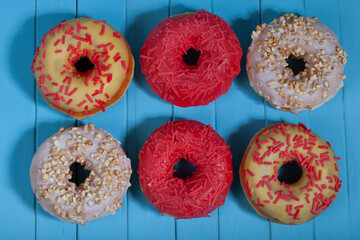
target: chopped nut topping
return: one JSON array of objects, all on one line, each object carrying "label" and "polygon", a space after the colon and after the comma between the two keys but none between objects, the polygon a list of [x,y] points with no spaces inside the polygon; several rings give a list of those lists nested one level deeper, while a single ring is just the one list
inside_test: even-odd
[{"label": "chopped nut topping", "polygon": [[[53,146],[49,151],[48,160],[44,162],[42,166],[38,171],[42,183],[39,187],[39,199],[47,199],[58,204],[52,206],[59,217],[84,224],[87,222],[78,217],[87,218],[87,209],[100,204],[105,200],[110,198],[110,205],[107,206],[110,212],[115,213],[115,210],[121,206],[121,200],[118,195],[129,186],[128,182],[132,171],[128,167],[126,162],[129,161],[126,157],[117,140],[107,133],[100,133],[92,123],[83,127],[76,127],[65,129],[60,129],[58,133],[51,139]],[[85,164],[85,168],[91,170],[88,178],[78,188],[75,183],[68,181],[73,177],[69,166],[75,162]],[[101,212],[95,213],[98,216]],[[117,187],[121,185],[121,190]],[[61,133],[61,138],[58,137]]]},{"label": "chopped nut topping", "polygon": [[[333,95],[333,90],[339,87],[330,85],[335,84],[339,84],[334,82],[332,72],[342,70],[346,61],[346,53],[338,44],[331,32],[323,30],[320,26],[317,18],[298,17],[293,14],[285,14],[268,25],[264,24],[257,26],[256,31],[252,32],[253,43],[250,48],[249,54],[256,54],[254,65],[246,66],[253,71],[247,71],[260,77],[251,76],[251,83],[258,93],[269,101],[273,98],[274,94],[278,94],[284,101],[284,106],[294,112],[300,109],[312,109],[317,106],[308,103],[319,103],[319,95],[315,93],[321,93],[321,98],[326,98]],[[291,56],[296,59],[303,59],[305,63],[305,69],[294,76],[286,61]],[[273,80],[266,80],[266,89],[261,82],[262,74],[268,74],[267,77],[272,76]],[[340,80],[345,79],[345,75],[341,73]],[[269,88],[275,90],[273,94],[270,92]],[[306,101],[307,96],[310,100]],[[310,52],[308,49],[314,49]],[[280,99],[276,97],[273,99]]]}]

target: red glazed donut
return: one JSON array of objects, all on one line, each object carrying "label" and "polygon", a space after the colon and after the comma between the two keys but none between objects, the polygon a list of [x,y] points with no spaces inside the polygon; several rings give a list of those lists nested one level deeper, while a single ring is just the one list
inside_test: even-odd
[{"label": "red glazed donut", "polygon": [[152,90],[164,100],[182,107],[205,105],[215,100],[221,95],[226,93],[229,89],[235,76],[239,74],[240,70],[240,62],[242,55],[242,51],[237,37],[230,27],[228,23],[218,16],[203,10],[194,13],[190,13],[178,15],[165,19],[149,33],[148,37],[141,48],[141,54],[140,61],[142,70]]},{"label": "red glazed donut", "polygon": [[[154,131],[148,138],[140,152],[139,159],[139,179],[142,190],[149,201],[163,214],[167,214],[175,217],[178,219],[184,219],[202,217],[209,217],[209,214],[218,207],[224,204],[226,196],[229,190],[233,177],[232,156],[229,147],[225,141],[212,127],[193,120],[180,120],[173,122],[169,122]],[[197,167],[193,175],[185,180],[173,176],[174,172],[173,168],[177,161],[184,158]]]}]

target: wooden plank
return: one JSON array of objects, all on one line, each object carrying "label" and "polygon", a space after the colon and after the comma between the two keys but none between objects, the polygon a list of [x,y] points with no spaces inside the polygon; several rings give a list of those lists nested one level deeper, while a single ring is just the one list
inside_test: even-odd
[{"label": "wooden plank", "polygon": [[[176,239],[180,240],[193,239],[218,239],[218,209],[210,213],[211,218],[186,219],[176,220]],[[209,124],[216,128],[215,119],[215,104],[214,102],[204,106],[192,107],[184,108],[173,105],[174,109],[173,116],[174,120],[183,119],[190,119],[199,121],[205,124]],[[170,10],[170,16],[172,15],[181,14],[185,12],[195,12],[203,8],[204,9],[211,12],[211,1],[209,0],[194,1],[190,0],[184,1],[177,0],[175,1],[171,1]]]},{"label": "wooden plank", "polygon": [[[344,113],[343,102],[343,90],[341,89],[335,97],[323,106],[311,112],[310,119],[310,126],[314,132],[330,142],[335,152],[342,160],[338,162],[340,175],[343,182],[342,187],[337,197],[334,202],[327,210],[314,220],[315,228],[315,238],[336,239],[342,238],[345,239],[349,239],[349,224],[348,187],[346,163],[345,129],[343,114]],[[320,21],[334,31],[339,36],[340,32],[338,2],[337,0],[331,0],[327,1],[323,0],[317,1],[306,1],[306,14],[309,16],[314,16],[318,17]],[[327,11],[322,10],[323,6],[326,6]]]},{"label": "wooden plank", "polygon": [[[36,25],[36,46],[40,46],[42,37],[50,28],[55,26],[62,20],[67,20],[75,17],[76,9],[76,2],[73,0],[69,0],[63,1],[61,5],[56,2],[43,0],[37,0],[36,10],[37,8]],[[38,148],[43,141],[44,141],[53,134],[61,127],[66,127],[75,126],[75,120],[51,108],[46,102],[36,89],[36,144]],[[36,209],[36,239],[76,239],[76,225],[62,222],[45,212],[37,202]]]},{"label": "wooden plank", "polygon": [[1,206],[0,211],[0,236],[5,236],[9,239],[34,239],[35,235],[35,227],[34,196],[31,189],[29,171],[32,157],[34,153],[35,145],[35,133],[34,129],[35,125],[35,84],[33,79],[33,75],[29,69],[34,53],[34,35],[35,29],[34,18],[35,12],[34,1],[27,1],[11,1],[2,3],[2,8],[5,9],[0,16],[3,34],[0,37],[0,50],[2,54],[0,61],[0,70],[2,74],[0,93],[0,99],[1,103],[0,110],[1,114],[0,125],[0,192],[1,196],[0,203]]},{"label": "wooden plank", "polygon": [[[282,0],[274,0],[270,1],[266,0],[261,0],[261,21],[264,23],[270,23],[273,19],[281,16],[287,13],[293,13],[299,15],[305,15],[305,8],[303,0],[288,1]],[[314,226],[313,222],[309,222],[301,225],[293,226],[282,225],[271,222],[271,239],[312,239],[314,236]],[[301,122],[307,125],[309,124],[308,117],[308,111],[302,112],[296,115],[288,112],[284,112],[276,109],[266,102],[266,125],[270,125],[276,122],[281,122],[296,123]]]},{"label": "wooden plank", "polygon": [[[127,195],[124,196],[122,209],[117,210],[116,215],[97,220],[89,223],[84,226],[78,226],[78,239],[114,239],[115,237],[119,239],[127,239]],[[78,16],[81,17],[89,16],[89,17],[105,21],[123,34],[125,34],[126,21],[125,10],[125,0],[116,1],[106,0],[101,1],[101,5],[97,0],[78,0]],[[126,95],[120,101],[105,111],[98,114],[90,118],[78,122],[78,125],[82,125],[90,122],[94,123],[97,128],[102,128],[110,133],[121,142],[123,147],[126,134]],[[109,11],[109,9],[113,9],[113,11]]]},{"label": "wooden plank", "polygon": [[[358,169],[360,169],[360,160],[358,152],[357,152],[359,148],[357,143],[358,135],[357,131],[360,117],[360,112],[358,106],[360,99],[359,91],[360,87],[360,80],[359,82],[360,71],[358,58],[360,51],[360,47],[355,40],[360,38],[360,28],[357,26],[360,21],[359,8],[360,10],[360,1],[353,0],[351,1],[339,1],[339,23],[341,27],[338,33],[340,35],[342,47],[344,48],[349,55],[347,64],[345,67],[345,74],[347,75],[347,79],[345,79],[345,88],[343,89],[344,107],[345,112],[344,116],[346,125],[345,126],[346,159],[344,158],[339,162],[341,171],[340,174],[342,181],[346,180],[345,171],[347,171],[347,186],[343,186],[340,192],[343,195],[348,187],[348,198],[337,199],[336,206],[333,207],[343,211],[341,203],[347,200],[349,204],[347,208],[349,215],[347,221],[349,225],[349,231],[350,239],[360,239],[360,207],[357,200],[360,199],[360,188],[358,183]],[[335,218],[342,217],[343,213],[336,212],[340,215],[332,216]],[[339,112],[334,114],[340,117]]]},{"label": "wooden plank", "polygon": [[[360,102],[360,82],[356,80],[360,74],[357,58],[360,48],[356,41],[360,36],[360,30],[356,25],[360,20],[360,2],[356,0],[339,1],[279,0],[243,1],[239,3],[233,0],[203,0],[199,1],[161,0],[150,1],[132,0],[107,0],[99,1],[72,0],[54,1],[36,0],[28,1],[5,1],[2,6],[3,33],[0,37],[0,48],[4,56],[0,61],[3,86],[0,90],[0,112],[3,116],[0,130],[0,193],[3,197],[0,204],[7,207],[0,208],[0,236],[11,239],[126,239],[232,239],[236,238],[281,239],[360,239],[360,208],[356,201],[360,196],[360,186],[356,184],[360,160],[357,153],[357,125],[360,113],[355,104]],[[39,46],[43,34],[62,20],[75,17],[77,11],[80,16],[88,16],[107,20],[112,25],[126,35],[135,55],[136,69],[135,79],[125,97],[105,112],[83,121],[78,121],[79,125],[90,122],[108,131],[125,144],[125,149],[132,160],[134,172],[131,180],[133,184],[125,198],[123,207],[115,215],[81,226],[62,222],[43,211],[32,194],[29,178],[29,170],[34,150],[46,139],[60,128],[77,125],[75,120],[52,109],[43,99],[36,88],[32,73],[28,69],[34,54],[34,45]],[[330,141],[336,153],[343,159],[339,161],[340,174],[343,185],[333,205],[313,221],[299,226],[284,226],[272,223],[254,213],[242,192],[238,177],[238,169],[242,155],[253,134],[265,126],[280,121],[295,123],[301,121],[325,139]],[[345,87],[328,103],[312,112],[303,112],[298,115],[279,111],[270,106],[250,88],[245,70],[245,58],[251,32],[261,22],[270,22],[274,18],[289,12],[310,16],[315,16],[337,33],[345,50],[349,53],[348,62],[345,68]],[[241,41],[244,52],[241,75],[237,77],[228,93],[209,105],[193,108],[179,108],[163,101],[151,91],[141,71],[139,63],[139,51],[149,31],[167,16],[202,8],[219,15],[229,22]],[[149,133],[166,121],[180,118],[195,119],[213,126],[231,145],[234,167],[234,181],[224,206],[213,212],[211,218],[174,221],[172,217],[162,216],[146,199],[139,187],[137,171],[138,153]],[[16,150],[15,146],[21,146],[21,151]],[[15,94],[16,99],[8,101]]]},{"label": "wooden plank", "polygon": [[233,4],[233,1],[227,1],[215,0],[213,3],[213,12],[226,20],[231,26],[239,38],[244,54],[242,59],[241,72],[239,76],[235,78],[233,84],[228,93],[216,101],[216,123],[219,134],[223,136],[231,147],[233,157],[234,177],[232,185],[224,206],[220,207],[219,212],[219,233],[220,239],[231,239],[244,237],[253,238],[255,233],[257,239],[269,239],[269,224],[267,220],[257,215],[246,199],[242,191],[240,184],[238,170],[242,156],[250,140],[255,133],[264,127],[264,107],[262,98],[258,96],[251,88],[249,84],[245,68],[246,56],[247,49],[251,41],[251,33],[259,23],[259,3],[256,1],[247,1],[240,4]]},{"label": "wooden plank", "polygon": [[126,140],[126,150],[133,162],[132,186],[128,194],[128,239],[175,239],[175,222],[174,218],[167,216],[162,216],[147,200],[140,189],[137,172],[138,168],[138,154],[149,134],[162,124],[171,119],[172,111],[171,104],[165,102],[152,92],[141,71],[139,63],[140,49],[149,32],[168,15],[169,10],[168,0],[143,1],[137,0],[135,1],[127,1],[126,11],[127,25],[127,38],[132,48],[136,61],[135,74],[135,78],[129,88],[127,96],[128,130]]}]

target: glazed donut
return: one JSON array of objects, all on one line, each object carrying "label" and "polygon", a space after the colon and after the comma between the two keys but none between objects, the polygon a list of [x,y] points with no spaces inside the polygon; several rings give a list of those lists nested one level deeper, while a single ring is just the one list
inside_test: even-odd
[{"label": "glazed donut", "polygon": [[[90,221],[104,217],[110,214],[115,214],[115,210],[122,206],[122,200],[130,184],[129,180],[132,173],[130,159],[126,157],[125,153],[121,147],[119,142],[115,139],[107,132],[101,129],[96,128],[91,124],[80,127],[62,128],[56,133],[45,141],[38,149],[32,161],[30,173],[32,189],[40,204],[47,212],[63,221],[67,222],[84,224]],[[73,182],[70,181],[73,173],[70,170],[71,165],[76,162],[85,166],[85,169],[92,171],[82,184],[78,186]]]},{"label": "glazed donut", "polygon": [[[341,47],[334,32],[318,21],[318,18],[298,17],[293,14],[287,14],[274,20],[269,25],[263,24],[258,26],[251,36],[253,40],[248,50],[246,67],[251,87],[262,96],[273,106],[278,109],[295,113],[306,109],[314,110],[333,98],[343,85],[343,79],[345,79],[343,72],[347,54]],[[299,72],[295,72],[288,66],[287,59],[295,59],[304,61],[305,70]]]},{"label": "glazed donut", "polygon": [[[323,212],[334,200],[342,183],[339,177],[337,159],[329,143],[324,140],[300,123],[298,125],[283,123],[279,123],[267,127],[258,132],[252,139],[242,159],[239,172],[241,184],[247,199],[258,214],[275,222],[282,224],[300,224],[311,220]],[[278,175],[280,168],[293,163],[300,172],[298,179],[292,179],[292,183],[287,182]]]},{"label": "glazed donut", "polygon": [[[226,196],[229,190],[233,177],[232,156],[229,147],[223,138],[209,126],[193,120],[179,120],[174,122],[168,122],[157,129],[150,135],[140,152],[139,157],[139,179],[141,188],[150,203],[152,203],[159,212],[175,217],[178,219],[185,219],[203,217],[209,217],[209,214],[218,207],[224,204]],[[184,179],[175,177],[173,168],[178,161],[183,158],[196,166],[196,170],[190,178]]]},{"label": "glazed donut", "polygon": [[185,107],[202,105],[206,105],[228,91],[235,76],[239,74],[242,51],[237,37],[230,27],[228,23],[218,16],[203,10],[193,13],[189,13],[178,15],[165,19],[149,33],[148,37],[141,48],[141,54],[140,58],[141,68],[152,90],[162,99],[178,106]]},{"label": "glazed donut", "polygon": [[116,103],[125,93],[133,76],[134,66],[134,60],[129,46],[126,40],[119,32],[104,21],[100,21],[88,18],[78,18],[62,22],[48,31],[41,40],[42,44],[37,49],[31,68],[35,76],[37,84],[41,94],[52,107],[77,119],[83,119],[91,116],[99,112]]}]

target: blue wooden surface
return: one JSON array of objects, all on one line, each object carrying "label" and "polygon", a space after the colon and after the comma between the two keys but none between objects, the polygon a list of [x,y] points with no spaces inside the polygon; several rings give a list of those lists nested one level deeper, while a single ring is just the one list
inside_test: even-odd
[{"label": "blue wooden surface", "polygon": [[[0,105],[0,239],[87,239],[180,239],[360,239],[360,215],[358,173],[360,166],[360,158],[358,152],[358,125],[360,117],[360,87],[359,46],[360,0],[250,0],[246,1],[226,0],[63,0],[56,1],[40,0],[2,1],[0,19],[3,28],[0,37],[0,70],[1,74]],[[195,11],[202,8],[219,15],[227,21],[238,36],[245,54],[251,41],[250,34],[257,24],[267,22],[285,13],[292,12],[307,16],[315,16],[336,32],[343,47],[349,54],[345,72],[347,76],[344,87],[331,101],[315,111],[302,112],[298,115],[278,111],[270,106],[250,88],[245,70],[236,77],[228,93],[207,106],[192,108],[179,108],[163,101],[152,92],[140,70],[139,61],[140,49],[149,31],[165,17],[187,11]],[[285,226],[273,223],[257,215],[248,203],[241,189],[237,173],[241,157],[252,136],[263,127],[279,121],[296,123],[300,120],[325,139],[331,142],[336,154],[340,156],[339,166],[343,186],[333,205],[315,220],[299,226]],[[136,68],[134,78],[124,98],[105,112],[79,122],[56,111],[48,106],[37,90],[33,76],[29,69],[35,49],[44,33],[62,19],[70,19],[77,16],[87,16],[106,20],[125,35],[131,46],[136,62]],[[132,186],[125,197],[123,206],[115,215],[89,223],[85,226],[63,223],[43,211],[34,198],[30,185],[29,169],[35,149],[58,128],[85,124],[89,122],[109,131],[124,144],[133,166]],[[148,135],[162,123],[180,118],[193,119],[212,125],[231,145],[234,169],[234,182],[224,205],[212,213],[210,218],[187,220],[176,220],[167,216],[161,216],[142,194],[137,177],[137,155]],[[245,69],[245,58],[242,58],[242,69]]]}]

